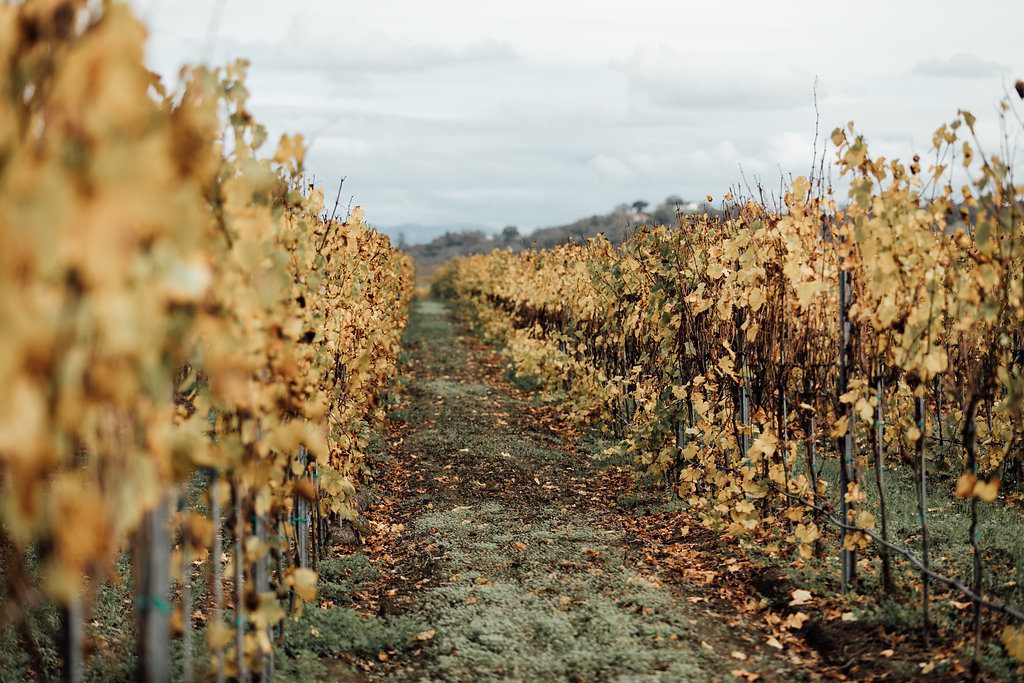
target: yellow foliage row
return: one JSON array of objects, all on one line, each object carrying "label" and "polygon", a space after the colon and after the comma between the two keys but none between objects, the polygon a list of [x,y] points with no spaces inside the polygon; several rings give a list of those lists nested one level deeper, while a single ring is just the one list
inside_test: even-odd
[{"label": "yellow foliage row", "polygon": [[[41,548],[44,589],[55,599],[68,601],[79,591],[83,578],[103,576],[144,513],[165,502],[171,488],[204,470],[227,482],[245,512],[276,526],[287,544],[300,481],[315,481],[315,495],[322,512],[350,516],[370,423],[381,416],[377,401],[393,376],[411,288],[411,263],[381,235],[368,228],[358,207],[345,221],[328,219],[322,191],[303,182],[303,139],[284,136],[271,159],[256,155],[267,135],[246,110],[245,63],[214,71],[199,68],[182,71],[181,86],[170,93],[143,65],[145,31],[123,4],[37,1],[0,7],[0,386],[0,521],[11,543]],[[287,578],[307,598],[307,578],[293,571]],[[205,546],[212,533],[192,533],[192,545]]]},{"label": "yellow foliage row", "polygon": [[[918,440],[936,432],[935,410],[942,411],[945,443],[959,442],[963,425],[970,419],[978,437],[974,454],[958,448],[956,457],[971,474],[1000,469],[1022,434],[1021,323],[1024,318],[1024,239],[1021,188],[1013,186],[1008,167],[996,156],[961,152],[975,145],[972,116],[965,111],[935,134],[936,165],[924,173],[917,158],[909,165],[872,156],[852,126],[833,132],[838,173],[850,177],[849,199],[840,206],[829,189],[800,177],[793,182],[781,211],[727,197],[722,216],[681,217],[678,226],[643,227],[617,248],[604,239],[521,253],[502,251],[456,259],[441,271],[435,287],[462,304],[470,319],[505,348],[521,372],[541,379],[551,397],[563,402],[573,418],[620,436],[619,452],[631,455],[653,475],[668,477],[710,525],[738,534],[778,534],[787,519],[798,531],[786,537],[805,555],[819,535],[813,512],[793,496],[822,503],[825,482],[815,480],[811,458],[836,457],[836,439],[852,434],[857,470],[866,470],[876,427],[881,427],[883,457],[913,460]],[[849,277],[847,376],[840,385],[839,274]],[[865,497],[853,481],[846,497],[851,525],[872,529],[875,516],[856,509]],[[958,152],[971,182],[955,189],[948,164]],[[914,403],[919,396],[927,402],[925,433],[915,424]],[[858,531],[846,541],[863,547],[869,540]],[[992,483],[982,487],[985,500],[994,499]]]}]

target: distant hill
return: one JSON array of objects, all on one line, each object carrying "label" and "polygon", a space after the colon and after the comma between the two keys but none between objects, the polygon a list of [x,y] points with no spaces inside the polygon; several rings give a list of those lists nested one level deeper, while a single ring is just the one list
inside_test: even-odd
[{"label": "distant hill", "polygon": [[712,211],[706,204],[685,201],[677,196],[670,196],[649,212],[645,201],[619,205],[606,214],[596,214],[569,224],[537,229],[526,235],[521,235],[516,227],[509,226],[495,236],[480,230],[469,230],[446,233],[425,244],[408,245],[404,247],[416,264],[417,280],[420,285],[428,284],[439,267],[456,256],[486,253],[498,248],[520,251],[532,248],[547,248],[570,242],[583,242],[602,233],[613,243],[619,244],[641,224],[674,224],[678,214]]},{"label": "distant hill", "polygon": [[467,223],[445,224],[404,223],[395,225],[383,226],[377,226],[378,230],[390,236],[395,244],[406,244],[410,242],[421,243],[435,239],[447,233],[465,233],[477,231],[494,233],[494,228],[480,224]]}]

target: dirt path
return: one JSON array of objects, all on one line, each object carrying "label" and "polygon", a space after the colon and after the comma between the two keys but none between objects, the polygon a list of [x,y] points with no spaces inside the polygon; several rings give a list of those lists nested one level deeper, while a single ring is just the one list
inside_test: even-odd
[{"label": "dirt path", "polygon": [[646,681],[797,680],[803,677],[783,656],[772,650],[741,616],[715,612],[714,585],[694,585],[667,580],[629,531],[614,503],[614,472],[599,471],[567,438],[551,409],[503,382],[499,361],[475,339],[460,335],[444,306],[434,300],[415,303],[406,340],[406,359],[400,404],[392,411],[395,429],[389,454],[378,466],[380,499],[369,516],[380,531],[366,552],[383,571],[381,582],[363,597],[362,607],[384,617],[411,618],[422,627],[411,650],[381,655],[367,675],[397,680],[480,681]]}]

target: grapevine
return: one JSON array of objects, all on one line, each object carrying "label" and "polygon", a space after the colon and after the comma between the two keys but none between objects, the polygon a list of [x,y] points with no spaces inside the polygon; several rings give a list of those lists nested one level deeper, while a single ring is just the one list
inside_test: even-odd
[{"label": "grapevine", "polygon": [[[46,600],[64,605],[65,631],[75,634],[97,583],[114,577],[117,556],[126,550],[134,556],[141,678],[168,678],[170,627],[190,633],[193,608],[185,589],[197,559],[217,584],[206,633],[214,659],[199,670],[242,678],[268,664],[273,639],[282,633],[289,605],[316,601],[316,558],[325,554],[331,526],[356,518],[355,491],[368,472],[363,456],[372,428],[383,416],[379,402],[396,370],[398,344],[411,291],[411,264],[382,235],[368,228],[358,207],[344,220],[332,220],[324,209],[323,191],[304,179],[302,136],[283,136],[272,157],[260,156],[268,135],[248,111],[244,61],[216,70],[197,67],[182,71],[181,85],[171,90],[143,66],[144,30],[123,4],[30,2],[0,9],[0,370],[8,394],[0,410],[0,475],[3,539],[24,566],[6,568],[5,576],[32,576],[28,557],[39,556],[38,581],[18,582],[15,597],[24,610]],[[65,676],[80,679],[81,661],[73,636],[65,647]],[[226,566],[220,555],[224,532],[233,540]],[[224,604],[220,585],[229,577],[230,604]],[[179,599],[170,591],[172,577],[183,586]]]},{"label": "grapevine", "polygon": [[[1020,489],[1021,477],[1021,321],[1024,317],[1022,191],[1005,160],[981,152],[972,114],[963,111],[933,134],[932,165],[873,157],[853,125],[832,132],[835,171],[849,181],[849,195],[841,200],[821,179],[799,177],[792,182],[781,209],[727,195],[720,215],[681,216],[677,226],[643,226],[618,247],[601,237],[547,250],[460,257],[442,269],[434,288],[459,304],[470,322],[503,347],[519,373],[542,379],[548,398],[564,405],[570,420],[599,429],[615,440],[608,452],[632,458],[643,472],[671,486],[708,528],[756,542],[776,556],[820,557],[829,526],[838,530],[841,587],[855,589],[865,553],[879,552],[885,586],[893,586],[892,554],[907,558],[920,573],[925,639],[931,631],[929,586],[936,580],[968,596],[975,605],[976,646],[980,649],[982,605],[1019,619],[1023,611],[983,593],[977,509]],[[936,571],[929,555],[927,509],[936,467],[963,473],[946,485],[971,504],[972,577],[965,583]],[[921,546],[909,549],[888,538],[884,472],[906,464],[915,470],[921,522]],[[1001,634],[1009,651],[1021,653],[1021,631],[1012,624]],[[826,461],[834,463],[840,481],[832,487],[820,473]],[[971,180],[954,188],[953,161]]]}]

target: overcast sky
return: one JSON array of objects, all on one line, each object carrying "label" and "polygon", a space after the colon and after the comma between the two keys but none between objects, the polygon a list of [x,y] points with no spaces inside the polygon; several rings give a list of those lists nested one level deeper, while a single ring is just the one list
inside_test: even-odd
[{"label": "overcast sky", "polygon": [[666,0],[605,1],[521,0],[503,3],[468,0],[366,0],[359,2],[239,0],[137,0],[134,4],[151,29],[149,59],[152,67],[171,78],[183,63],[251,59],[252,112],[276,134],[302,131],[313,143],[306,168],[329,189],[346,175],[345,193],[365,208],[370,222],[388,228],[402,225],[410,241],[427,240],[447,227],[517,225],[522,230],[567,222],[640,198],[656,203],[673,193],[691,199],[721,195],[744,174],[777,188],[780,173],[806,174],[810,166],[815,117],[812,95],[816,76],[823,137],[852,118],[877,152],[902,156],[928,148],[932,131],[961,107],[971,109],[995,143],[997,101],[1024,72],[1019,32],[1024,23],[1024,1],[963,1],[826,3],[789,0],[686,3]]}]

